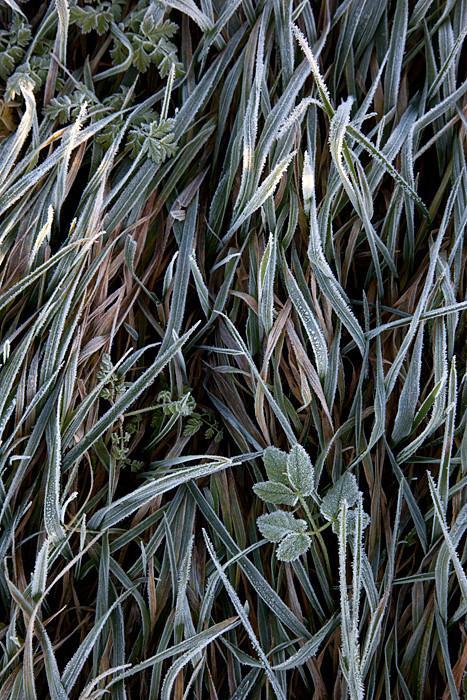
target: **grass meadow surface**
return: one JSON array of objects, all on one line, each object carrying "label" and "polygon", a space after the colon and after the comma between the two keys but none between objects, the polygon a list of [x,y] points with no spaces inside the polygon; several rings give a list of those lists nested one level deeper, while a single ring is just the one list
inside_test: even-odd
[{"label": "grass meadow surface", "polygon": [[467,696],[467,550],[466,220],[467,216],[465,39],[467,32],[466,0],[0,0],[0,338],[0,700],[149,700],[460,699]]}]

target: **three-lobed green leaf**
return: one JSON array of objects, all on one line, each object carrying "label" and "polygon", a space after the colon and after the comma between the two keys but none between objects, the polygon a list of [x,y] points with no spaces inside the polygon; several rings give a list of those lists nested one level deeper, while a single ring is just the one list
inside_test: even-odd
[{"label": "three-lobed green leaf", "polygon": [[286,562],[290,562],[295,560],[307,552],[311,544],[311,537],[303,532],[291,534],[284,538],[279,545],[276,552],[276,555],[279,560]]},{"label": "three-lobed green leaf", "polygon": [[302,446],[296,444],[291,450],[287,458],[287,477],[292,487],[302,496],[310,496],[314,490],[314,469],[310,459],[307,453]]},{"label": "three-lobed green leaf", "polygon": [[320,507],[321,513],[326,520],[331,521],[336,520],[344,500],[347,502],[348,509],[354,506],[357,501],[359,492],[357,481],[355,476],[349,472],[345,472],[340,478],[328,491],[323,499]]},{"label": "three-lobed green leaf", "polygon": [[270,480],[286,484],[288,483],[287,478],[287,453],[273,446],[269,446],[264,450],[263,457],[263,461],[267,475]]},{"label": "three-lobed green leaf", "polygon": [[284,511],[279,510],[260,516],[257,520],[257,524],[260,531],[263,536],[270,541],[275,543],[279,542],[285,537],[291,534],[305,532],[307,528],[307,524],[304,520],[295,518],[294,514]]},{"label": "three-lobed green leaf", "polygon": [[278,505],[281,504],[292,506],[296,504],[298,499],[297,496],[289,487],[282,483],[273,481],[266,481],[264,482],[259,482],[253,486],[254,493],[260,498],[266,502]]}]

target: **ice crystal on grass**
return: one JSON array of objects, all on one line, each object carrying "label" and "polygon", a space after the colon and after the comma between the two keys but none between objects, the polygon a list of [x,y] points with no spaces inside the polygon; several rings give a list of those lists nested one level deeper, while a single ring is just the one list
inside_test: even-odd
[{"label": "ice crystal on grass", "polygon": [[460,699],[465,696],[466,532],[465,480],[467,448],[465,350],[466,303],[465,50],[465,9],[460,0],[302,2],[293,0],[5,0],[0,3],[0,624],[0,698],[20,699],[233,698]]}]

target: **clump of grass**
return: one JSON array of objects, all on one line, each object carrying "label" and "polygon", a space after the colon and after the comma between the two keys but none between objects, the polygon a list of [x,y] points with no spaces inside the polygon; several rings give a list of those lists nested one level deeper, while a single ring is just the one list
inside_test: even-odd
[{"label": "clump of grass", "polygon": [[467,434],[465,355],[467,177],[465,165],[465,79],[461,71],[466,14],[461,2],[300,2],[296,0],[58,0],[40,3],[5,0],[0,7],[0,264],[0,555],[0,699],[219,698],[462,698],[466,693],[466,506]]}]

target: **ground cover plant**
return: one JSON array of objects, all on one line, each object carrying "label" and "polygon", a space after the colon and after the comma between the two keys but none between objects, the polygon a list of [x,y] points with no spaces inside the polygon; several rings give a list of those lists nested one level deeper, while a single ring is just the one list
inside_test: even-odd
[{"label": "ground cover plant", "polygon": [[453,699],[467,696],[466,482],[467,478],[466,289],[465,48],[467,5],[463,0],[139,0],[1,0],[0,5],[0,582],[0,699],[258,699],[349,698]]}]

